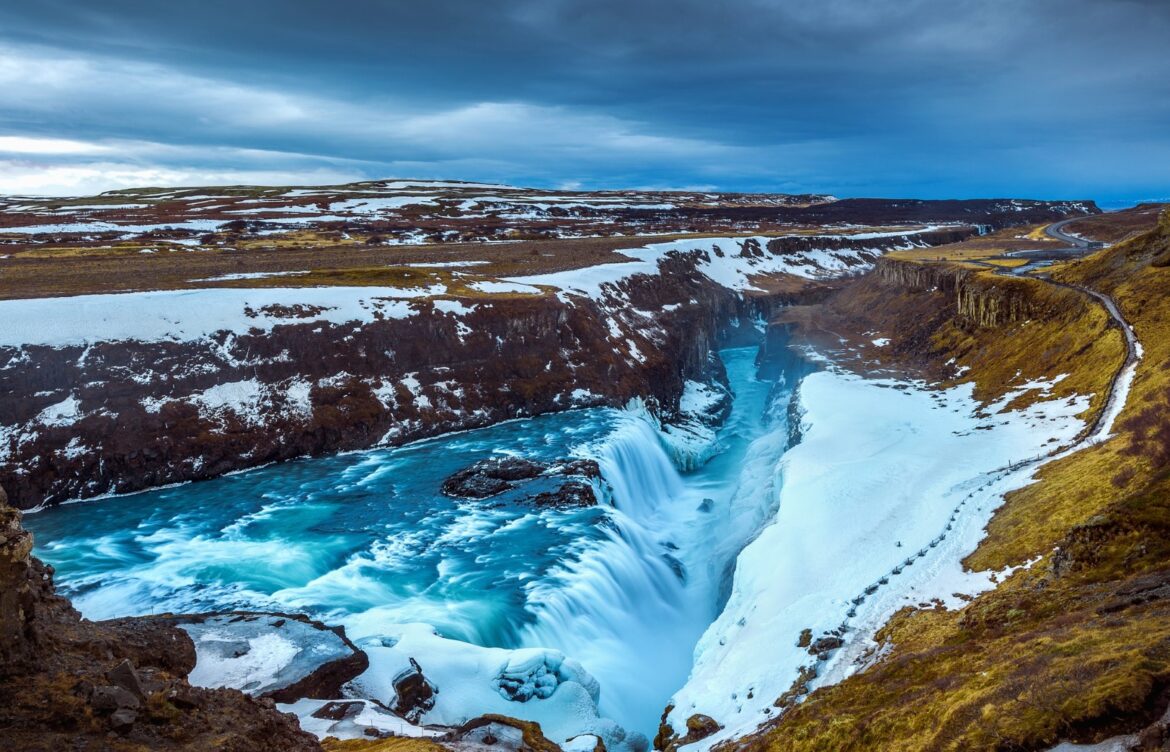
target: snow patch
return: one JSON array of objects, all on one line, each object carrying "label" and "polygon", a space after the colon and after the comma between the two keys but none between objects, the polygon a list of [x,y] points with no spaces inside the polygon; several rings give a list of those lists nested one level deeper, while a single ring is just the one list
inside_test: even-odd
[{"label": "snow patch", "polygon": [[47,426],[54,427],[60,427],[70,425],[77,421],[81,416],[79,400],[75,396],[71,395],[62,401],[44,408],[37,416],[37,421]]}]

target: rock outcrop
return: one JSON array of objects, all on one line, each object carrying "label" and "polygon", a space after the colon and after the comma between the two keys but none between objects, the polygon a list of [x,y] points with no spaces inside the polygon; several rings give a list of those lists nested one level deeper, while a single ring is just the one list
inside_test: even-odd
[{"label": "rock outcrop", "polygon": [[525,458],[508,456],[482,460],[449,476],[442,484],[441,493],[455,498],[474,499],[490,498],[511,490],[524,487],[533,480],[568,478],[554,488],[538,491],[526,498],[538,507],[564,508],[594,506],[598,502],[592,483],[601,480],[600,469],[596,461],[584,459],[571,460],[554,464],[533,461]]},{"label": "rock outcrop", "polygon": [[529,480],[543,475],[548,469],[547,465],[518,457],[501,457],[483,460],[453,474],[444,481],[441,488],[443,494],[457,498],[478,499],[489,498],[516,487],[518,481]]},{"label": "rock outcrop", "polygon": [[590,484],[580,481],[568,481],[552,491],[542,492],[533,497],[532,502],[538,507],[548,507],[560,509],[578,508],[595,506],[597,502],[596,494]]},{"label": "rock outcrop", "polygon": [[704,739],[714,734],[723,728],[716,720],[704,714],[694,714],[686,719],[686,733],[682,735],[677,734],[671,726],[665,720],[674,707],[669,705],[663,714],[658,733],[653,741],[654,749],[663,752],[673,752],[681,747]]},{"label": "rock outcrop", "polygon": [[418,723],[422,715],[434,707],[436,690],[434,686],[425,676],[420,665],[414,658],[409,658],[410,667],[394,678],[393,683],[395,694],[395,700],[394,711],[413,723]]},{"label": "rock outcrop", "polygon": [[1030,318],[1038,313],[1038,302],[1024,281],[1000,276],[991,277],[986,272],[954,265],[926,264],[883,257],[875,266],[875,277],[899,289],[911,292],[940,291],[952,295],[955,303],[955,315],[977,327],[994,328]]}]

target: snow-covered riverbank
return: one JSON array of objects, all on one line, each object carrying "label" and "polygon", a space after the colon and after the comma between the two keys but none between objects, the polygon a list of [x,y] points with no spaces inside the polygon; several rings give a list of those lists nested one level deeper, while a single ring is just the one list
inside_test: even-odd
[{"label": "snow-covered riverbank", "polygon": [[1087,408],[1088,398],[1039,402],[1024,410],[1001,412],[1016,394],[1049,386],[1040,382],[1025,384],[996,404],[980,411],[969,384],[940,392],[916,383],[869,379],[829,369],[804,378],[799,393],[803,440],[786,453],[775,469],[780,503],[774,519],[738,557],[732,592],[724,610],[696,646],[694,669],[686,685],[674,695],[670,723],[683,736],[687,718],[698,712],[716,719],[724,728],[693,746],[699,749],[748,733],[778,712],[772,703],[791,688],[806,666],[818,674],[808,685],[839,680],[857,669],[875,631],[899,607],[938,600],[954,608],[959,602],[954,593],[972,594],[993,586],[993,574],[963,572],[960,561],[973,549],[1004,493],[1029,482],[1033,468],[1015,473],[1002,470],[1011,463],[1033,458],[1073,439],[1084,425],[1076,416]]}]

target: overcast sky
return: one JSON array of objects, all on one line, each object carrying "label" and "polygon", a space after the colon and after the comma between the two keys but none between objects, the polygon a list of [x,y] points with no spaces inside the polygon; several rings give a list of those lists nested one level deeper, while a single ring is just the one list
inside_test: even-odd
[{"label": "overcast sky", "polygon": [[184,3],[153,0],[0,0],[0,193],[77,194],[127,186],[241,183],[326,183],[385,177],[423,177],[497,181],[544,187],[693,187],[750,191],[825,192],[853,196],[1096,198],[1107,204],[1170,196],[1170,0],[344,0],[204,0]]}]

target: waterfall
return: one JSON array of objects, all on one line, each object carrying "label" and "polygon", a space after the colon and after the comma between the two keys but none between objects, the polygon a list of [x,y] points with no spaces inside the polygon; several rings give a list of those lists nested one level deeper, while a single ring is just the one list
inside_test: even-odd
[{"label": "waterfall", "polygon": [[722,429],[721,453],[683,479],[671,457],[653,417],[643,408],[634,404],[604,439],[585,448],[584,453],[597,461],[612,495],[604,542],[586,542],[555,574],[528,589],[527,609],[534,619],[521,636],[522,645],[554,647],[579,660],[601,683],[601,712],[627,728],[648,733],[669,699],[690,675],[694,645],[721,608],[736,555],[775,509],[776,465],[788,442],[786,406],[791,389],[813,366],[787,349],[783,331],[774,335],[777,347],[763,364],[766,377],[756,379],[755,350],[724,352],[732,387],[738,392],[732,413]]},{"label": "waterfall", "polygon": [[[672,524],[672,509],[681,504],[693,507],[685,485],[646,414],[630,410],[606,440],[585,449],[601,466],[603,478],[612,490],[613,509],[605,522],[605,541],[587,545],[555,575],[528,589],[528,609],[536,618],[521,637],[524,645],[557,648],[579,660],[601,682],[601,711],[628,729],[643,728],[661,712],[664,702],[688,675],[692,645],[706,623],[698,604],[688,603],[681,566],[672,556],[667,532]],[[651,676],[637,669],[654,665]]]},{"label": "waterfall", "polygon": [[[714,431],[718,450],[680,476],[671,438],[643,406],[568,411],[391,449],[292,463],[119,500],[116,508],[98,503],[45,512],[35,518],[43,552],[86,606],[103,617],[145,613],[158,605],[177,608],[298,610],[343,625],[360,639],[378,640],[412,622],[432,623],[453,646],[463,639],[489,648],[554,648],[580,662],[600,683],[600,714],[634,733],[609,748],[631,752],[643,749],[670,697],[688,681],[696,643],[718,615],[734,557],[775,509],[776,463],[787,441],[786,398],[806,366],[788,357],[776,332],[759,376],[754,347],[721,352],[735,399],[726,421]],[[598,510],[547,510],[516,502],[452,500],[438,492],[445,478],[499,448],[549,463],[576,456],[596,460],[601,470]],[[439,649],[417,657],[433,672],[458,661]],[[277,574],[264,566],[276,555],[285,564]],[[516,706],[515,711],[527,718],[539,709]],[[614,726],[606,740],[621,740],[621,730]]]},{"label": "waterfall", "polygon": [[660,441],[657,430],[643,411],[631,411],[630,418],[615,430],[596,451],[595,458],[601,467],[603,476],[612,490],[615,507],[625,515],[645,526],[661,514],[664,506],[684,492],[684,481]]}]

